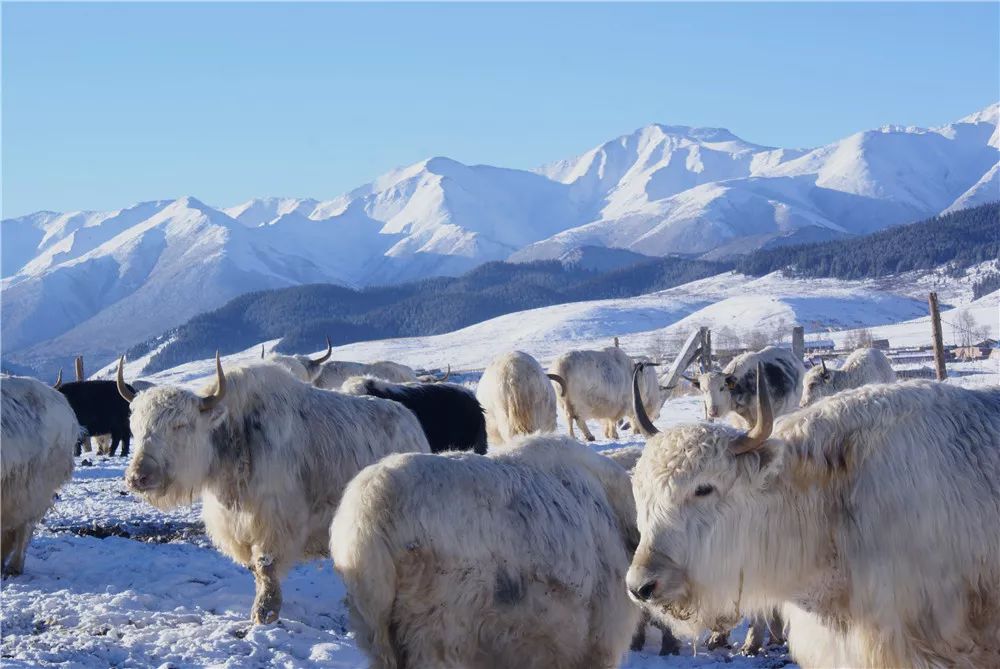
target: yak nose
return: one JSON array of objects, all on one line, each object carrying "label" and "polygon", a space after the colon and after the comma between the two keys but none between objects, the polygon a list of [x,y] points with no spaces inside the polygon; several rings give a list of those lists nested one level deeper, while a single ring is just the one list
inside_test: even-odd
[{"label": "yak nose", "polygon": [[657,583],[655,580],[650,580],[637,587],[630,587],[629,590],[632,596],[637,600],[643,602],[647,602],[652,596],[656,589]]},{"label": "yak nose", "polygon": [[158,483],[156,475],[148,468],[144,466],[140,466],[129,473],[126,480],[128,487],[137,492],[142,492],[155,487]]}]

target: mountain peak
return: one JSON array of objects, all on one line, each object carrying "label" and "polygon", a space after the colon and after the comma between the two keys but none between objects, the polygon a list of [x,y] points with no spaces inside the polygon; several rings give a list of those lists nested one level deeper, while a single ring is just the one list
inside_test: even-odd
[{"label": "mountain peak", "polygon": [[957,123],[967,123],[971,124],[986,123],[997,125],[1000,123],[1000,102],[994,102],[983,109],[958,120]]}]

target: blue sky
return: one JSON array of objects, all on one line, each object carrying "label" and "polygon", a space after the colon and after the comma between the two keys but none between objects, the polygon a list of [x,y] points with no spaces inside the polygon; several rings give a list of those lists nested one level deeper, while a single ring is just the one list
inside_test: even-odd
[{"label": "blue sky", "polygon": [[748,141],[781,146],[815,146],[886,122],[936,126],[977,110],[1000,98],[1000,4],[632,4],[628,5],[514,4],[4,4],[2,8],[2,120],[3,216],[38,210],[111,209],[142,201],[190,194],[221,207],[264,194],[331,198],[394,167],[442,154],[465,162],[527,168],[572,155],[650,122],[727,127]]}]

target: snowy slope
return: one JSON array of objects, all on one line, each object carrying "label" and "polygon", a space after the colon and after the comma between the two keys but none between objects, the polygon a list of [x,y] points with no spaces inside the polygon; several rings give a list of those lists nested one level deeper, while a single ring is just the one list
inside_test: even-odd
[{"label": "snowy slope", "polygon": [[997,104],[954,123],[934,129],[888,127],[860,133],[818,149],[781,149],[750,144],[724,129],[650,125],[569,159],[529,171],[466,165],[440,156],[395,170],[332,200],[265,198],[220,210],[191,198],[143,203],[114,212],[37,213],[1,223],[4,354],[22,363],[81,353],[89,356],[113,354],[247,291],[323,281],[354,285],[393,282],[465,271],[487,260],[569,258],[582,246],[624,249],[647,255],[739,252],[779,238],[784,242],[843,236],[914,220],[998,197]]},{"label": "snowy slope", "polygon": [[[834,279],[789,279],[777,273],[756,279],[730,272],[655,293],[636,297],[564,304],[508,314],[442,335],[361,342],[334,348],[334,359],[369,361],[391,359],[422,369],[442,369],[449,363],[455,371],[480,371],[500,352],[516,349],[526,351],[546,364],[570,348],[603,348],[617,335],[627,352],[658,357],[674,351],[691,330],[703,325],[712,328],[717,347],[722,338],[760,332],[768,335],[779,331],[788,338],[792,325],[802,324],[808,334],[828,338],[862,327],[879,333],[900,323],[907,336],[927,338],[927,327],[920,322],[927,312],[926,292],[937,291],[948,320],[971,302],[971,284],[991,265],[984,262],[957,279],[939,271],[905,273],[890,280],[845,281]],[[213,374],[214,362],[208,359],[191,362],[147,377],[155,382],[190,384]],[[995,337],[1000,331],[1000,307],[994,294],[977,300],[974,314],[980,325],[990,325]],[[260,343],[224,359],[228,365],[260,357]],[[126,363],[127,378],[146,378],[143,373],[148,357]],[[113,377],[113,364],[95,372],[95,377]],[[263,342],[268,350],[276,345],[276,341]],[[988,316],[990,307],[995,311],[992,321]],[[888,337],[894,346],[898,334]]]}]

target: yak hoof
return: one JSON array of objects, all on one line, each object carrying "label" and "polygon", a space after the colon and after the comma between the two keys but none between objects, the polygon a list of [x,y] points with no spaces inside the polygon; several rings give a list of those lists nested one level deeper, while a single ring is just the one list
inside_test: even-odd
[{"label": "yak hoof", "polygon": [[272,591],[262,593],[256,597],[253,605],[252,616],[252,621],[256,624],[269,624],[277,622],[282,602],[281,593]]},{"label": "yak hoof", "polygon": [[255,607],[252,616],[252,622],[255,624],[270,624],[276,622],[279,616],[279,612],[278,611],[268,607]]},{"label": "yak hoof", "polygon": [[729,634],[728,632],[713,632],[710,636],[706,643],[707,650],[714,650],[722,648],[728,648],[729,646],[728,638]]},{"label": "yak hoof", "polygon": [[592,435],[586,435],[586,441],[590,442],[594,442],[595,441],[595,437]]}]

